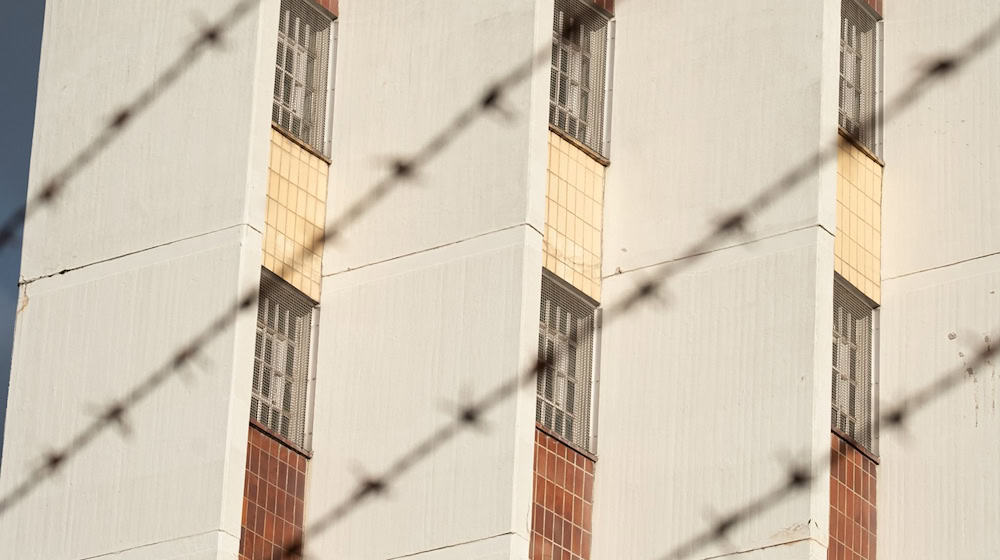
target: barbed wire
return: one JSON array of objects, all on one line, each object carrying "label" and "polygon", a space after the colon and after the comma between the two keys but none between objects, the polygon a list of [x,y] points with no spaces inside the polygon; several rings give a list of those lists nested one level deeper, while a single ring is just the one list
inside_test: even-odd
[{"label": "barbed wire", "polygon": [[70,182],[116,140],[132,122],[149,108],[180,79],[209,48],[221,46],[226,34],[261,0],[240,0],[213,23],[201,29],[198,34],[171,63],[129,102],[116,111],[100,131],[52,175],[42,182],[40,190],[19,206],[0,223],[0,249],[16,240],[18,234],[26,220],[45,207],[54,203],[64,192]]},{"label": "barbed wire", "polygon": [[[540,356],[533,365],[513,380],[504,382],[467,407],[462,407],[453,419],[406,451],[379,475],[362,479],[343,501],[336,504],[303,531],[302,535],[286,546],[282,559],[301,555],[305,540],[332,527],[367,499],[384,493],[389,486],[421,459],[429,455],[465,429],[479,426],[483,415],[515,393],[522,384],[529,385],[551,364]],[[736,232],[744,231],[754,212],[764,209],[789,192],[836,155],[842,141],[839,136],[834,141],[794,167],[737,209],[725,215],[709,234],[689,247],[683,255],[643,282],[618,302],[605,308],[601,318],[605,328],[613,321],[626,315],[639,303],[656,297],[665,283],[714,249],[718,242]],[[874,122],[888,122],[902,113],[924,94],[931,85],[950,76],[995,44],[1000,33],[1000,17],[955,54],[940,57],[925,67],[903,92],[875,113],[863,127]],[[709,542],[721,539],[736,525],[778,502],[795,490],[809,484],[812,479],[811,472],[798,467],[789,470],[787,483],[751,501],[722,518],[706,532],[695,537],[664,558],[671,559],[680,558]],[[953,387],[962,378],[948,373],[938,381],[892,408],[885,416],[887,426],[899,426],[912,411],[944,393],[945,388]],[[996,350],[989,348],[978,356],[977,364],[987,361]]]},{"label": "barbed wire", "polygon": [[[240,313],[253,307],[257,298],[256,289],[241,298],[119,400],[111,402],[100,415],[62,447],[45,455],[43,463],[0,501],[0,517],[41,483],[64,467],[68,460],[110,427],[126,428],[126,413],[192,361],[201,349],[232,323]],[[406,472],[466,428],[481,425],[484,414],[516,392],[521,385],[529,385],[551,364],[540,358],[530,367],[461,408],[453,419],[404,452],[379,475],[362,479],[351,493],[308,526],[298,539],[286,546],[285,555],[301,554],[303,540],[332,527],[366,500],[381,494]],[[454,138],[480,116],[497,109],[504,94],[533,73],[535,66],[549,59],[547,47],[486,89],[483,95],[465,109],[411,157],[392,160],[388,174],[334,220],[306,246],[313,247],[339,238],[346,227],[358,220],[403,181],[413,178],[421,167],[441,152]],[[744,229],[753,212],[769,206],[827,161],[836,152],[837,142],[832,147],[803,162],[737,210],[727,214],[707,237],[692,246],[683,257],[654,277],[640,284],[630,295],[605,310],[605,320],[623,317],[640,302],[655,296],[666,281],[716,245],[720,239]],[[118,113],[101,134],[44,185],[42,191],[0,226],[0,246],[9,241],[10,220],[21,221],[34,213],[34,203],[47,204],[61,193],[69,180],[101,152],[137,114],[152,103],[163,88],[175,82],[183,70],[177,69],[175,77],[160,78],[134,102]],[[902,111],[922,95],[927,87],[952,74],[995,43],[1000,19],[957,54],[935,60],[896,101],[892,111]],[[790,483],[743,506],[713,525],[710,534],[723,537],[735,525],[787,495],[786,487],[798,488],[812,480],[797,469],[789,476]],[[950,374],[883,415],[887,426],[901,425],[911,413],[958,383]],[[208,46],[218,43],[227,29],[258,0],[243,0],[227,13],[227,17],[206,29],[185,52],[191,62]],[[984,361],[992,356],[992,351],[980,357]],[[711,542],[694,539],[691,543]]]}]

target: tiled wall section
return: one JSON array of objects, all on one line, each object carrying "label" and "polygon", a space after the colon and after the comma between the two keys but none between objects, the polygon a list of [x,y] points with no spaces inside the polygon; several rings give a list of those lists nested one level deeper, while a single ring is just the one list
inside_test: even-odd
[{"label": "tiled wall section", "polygon": [[592,531],[591,524],[595,462],[537,428],[535,439],[532,537],[529,556],[532,560],[590,560]]},{"label": "tiled wall section", "polygon": [[883,0],[866,0],[868,5],[880,15],[882,15]]},{"label": "tiled wall section", "polygon": [[[593,4],[604,10],[609,14],[614,15],[614,0],[592,0]],[[868,0],[872,2],[877,0]],[[876,1],[882,1],[878,0]]]},{"label": "tiled wall section", "polygon": [[859,148],[846,141],[842,141],[838,153],[837,180],[837,230],[835,240],[834,270],[874,301],[880,304],[881,221],[882,167]]},{"label": "tiled wall section", "polygon": [[307,459],[251,423],[249,430],[248,446],[240,545],[240,560],[269,560],[282,557],[283,547],[298,538],[303,528],[306,465]]},{"label": "tiled wall section", "polygon": [[272,129],[269,167],[266,222],[263,262],[265,267],[280,276],[317,302],[320,296],[322,246],[308,248],[312,241],[321,235],[325,219],[327,190],[328,164],[286,137],[279,131]]},{"label": "tiled wall section", "polygon": [[316,0],[316,3],[324,8],[330,12],[334,17],[338,16],[339,12],[339,0]]},{"label": "tiled wall section", "polygon": [[831,468],[830,491],[831,500],[830,515],[830,535],[828,553],[828,560],[876,560],[876,465],[873,461],[833,433],[831,437]]},{"label": "tiled wall section", "polygon": [[595,300],[600,300],[603,199],[605,168],[584,152],[551,130],[549,136],[549,155],[546,224],[543,245],[545,267]]}]

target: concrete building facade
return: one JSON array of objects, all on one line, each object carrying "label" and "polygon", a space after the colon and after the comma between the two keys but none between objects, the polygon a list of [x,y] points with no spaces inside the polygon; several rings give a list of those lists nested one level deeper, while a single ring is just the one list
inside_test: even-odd
[{"label": "concrete building facade", "polygon": [[[0,486],[5,495],[108,405],[120,400],[249,292],[258,296],[162,385],[127,410],[122,430],[104,430],[0,519],[4,552],[18,558],[277,558],[304,534],[304,557],[445,560],[487,559],[584,560],[659,558],[734,510],[786,482],[791,464],[809,464],[810,484],[743,520],[687,557],[753,559],[1000,558],[997,381],[992,363],[974,366],[954,391],[913,414],[906,438],[878,426],[878,411],[995,344],[1000,306],[997,220],[1000,134],[993,126],[1000,54],[991,49],[928,89],[908,111],[881,113],[935,57],[961,49],[1000,9],[987,0],[886,2],[879,0],[764,0],[712,6],[680,1],[610,0],[356,1],[264,0],[248,2],[219,45],[198,58],[46,207],[25,224],[21,287]],[[47,0],[29,195],[177,58],[192,38],[192,15],[214,22],[232,6],[186,0],[151,5]],[[722,220],[797,169],[793,185],[739,216],[740,228],[719,230]],[[315,532],[365,481],[389,472],[392,482]],[[475,421],[456,424],[466,405],[508,386]],[[436,433],[432,449],[400,464],[400,455]],[[625,308],[637,291],[664,277],[653,295]]]}]

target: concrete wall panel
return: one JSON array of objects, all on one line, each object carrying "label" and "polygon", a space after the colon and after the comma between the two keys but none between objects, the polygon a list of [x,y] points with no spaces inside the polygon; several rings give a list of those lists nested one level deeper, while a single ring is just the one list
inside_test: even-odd
[{"label": "concrete wall panel", "polygon": [[[0,535],[7,556],[26,558],[82,558],[131,550],[141,558],[163,557],[182,541],[217,532],[218,546],[188,549],[190,558],[216,558],[221,550],[238,547],[252,354],[254,313],[248,312],[223,331],[186,366],[127,414],[127,434],[109,428],[1,520]],[[3,493],[21,481],[48,451],[60,446],[161,364],[233,303],[236,293],[253,287],[259,276],[259,235],[238,226],[210,236],[175,244],[48,279],[39,280],[23,288],[13,361],[1,484]]]},{"label": "concrete wall panel", "polygon": [[[887,164],[884,195],[884,243],[883,276],[892,277],[1000,252],[1000,197],[996,196],[1000,165],[998,135],[994,116],[1000,113],[1000,97],[994,93],[1000,88],[1000,50],[993,47],[961,71],[926,93],[919,104],[906,113],[895,117],[885,127],[884,156]],[[890,5],[885,23],[885,97],[891,100],[931,60],[960,47],[1000,15],[1000,5],[988,0],[969,0],[945,5],[931,0],[916,0]]]},{"label": "concrete wall panel", "polygon": [[[671,283],[661,302],[651,301],[624,318],[605,324],[601,368],[597,475],[594,504],[594,558],[653,558],[713,524],[713,515],[723,515],[784,482],[791,461],[821,456],[829,450],[830,364],[830,304],[817,296],[832,293],[832,242],[827,233],[813,229],[714,253]],[[713,546],[698,552],[699,557],[768,547],[762,558],[782,558],[788,543],[812,539],[824,546],[829,503],[825,476],[808,491],[794,494],[772,509],[755,515]],[[653,269],[605,279],[605,293],[610,302],[636,287]]]},{"label": "concrete wall panel", "polygon": [[[1000,108],[1000,53],[994,45],[970,65],[934,87],[908,112],[897,116],[885,126],[885,170],[883,202],[883,298],[881,314],[881,393],[883,406],[929,383],[946,370],[964,371],[971,356],[988,344],[995,345],[1000,328],[1000,236],[999,157],[1000,136],[994,123]],[[955,390],[915,414],[905,433],[883,433],[880,440],[878,557],[991,558],[1000,556],[1000,538],[993,522],[1000,517],[1000,505],[994,497],[1000,493],[997,396],[999,384],[993,360],[963,380]],[[895,95],[929,60],[958,48],[1000,15],[1000,5],[986,0],[967,0],[946,5],[929,0],[890,3],[886,8],[884,69],[887,99]]]},{"label": "concrete wall panel", "polygon": [[[594,558],[655,558],[749,500],[784,482],[791,459],[807,460],[829,452],[830,352],[836,183],[836,161],[811,168],[791,191],[749,216],[746,232],[725,240],[666,286],[659,301],[649,300],[625,317],[605,319],[600,377],[597,479],[595,483]],[[684,256],[684,249],[713,231],[722,217],[836,140],[839,2],[776,1],[728,3],[725,10],[706,10],[703,4],[678,2],[623,2],[616,7],[616,47],[610,159],[605,193],[603,302],[607,307]],[[731,553],[733,558],[825,558],[829,503],[826,479],[739,526],[724,540],[696,553],[698,558]]]},{"label": "concrete wall panel", "polygon": [[[768,1],[764,2],[737,2],[720,11],[707,9],[702,4],[679,2],[631,2],[617,6],[614,90],[611,124],[611,166],[608,171],[604,236],[604,276],[681,256],[684,249],[713,229],[725,213],[741,205],[796,165],[810,160],[821,146],[836,139],[837,105],[837,51],[828,48],[838,46],[839,2]],[[753,216],[746,236],[753,239],[817,223],[834,232],[835,166],[833,161],[811,170],[792,192]]]},{"label": "concrete wall panel", "polygon": [[[362,475],[380,473],[402,454],[454,418],[460,405],[513,378],[533,359],[537,340],[537,311],[541,269],[541,243],[535,231],[521,226],[444,248],[324,278],[313,445],[312,477],[306,503],[308,519],[315,519],[352,492]],[[485,418],[486,428],[464,432],[423,458],[382,496],[377,496],[328,531],[307,541],[310,550],[348,558],[388,558],[420,553],[505,534],[523,543],[526,558],[530,515],[534,406],[534,383],[501,401]]]},{"label": "concrete wall panel", "polygon": [[[21,277],[30,279],[246,222],[262,232],[267,159],[266,126],[269,121],[277,22],[277,0],[269,0],[254,8],[225,36],[227,47],[210,49],[149,107],[130,122],[124,132],[75,177],[53,205],[37,213],[25,226]],[[166,70],[199,31],[196,22],[220,18],[232,2],[208,3],[196,0],[151,3],[47,1],[28,197],[38,194],[49,177],[98,134],[115,113]]]},{"label": "concrete wall panel", "polygon": [[[340,8],[343,23],[340,27],[332,175],[328,216],[335,218],[389,172],[394,158],[409,156],[425,145],[460,112],[481,97],[492,82],[542,51],[551,39],[552,1],[521,0],[498,2],[398,2],[382,0],[370,2],[344,2]],[[429,248],[530,220],[535,229],[543,231],[548,76],[544,62],[529,80],[506,92],[501,101],[504,113],[493,111],[453,134],[453,142],[418,169],[415,177],[397,188],[347,230],[342,242],[327,250],[326,271],[334,272]]]}]

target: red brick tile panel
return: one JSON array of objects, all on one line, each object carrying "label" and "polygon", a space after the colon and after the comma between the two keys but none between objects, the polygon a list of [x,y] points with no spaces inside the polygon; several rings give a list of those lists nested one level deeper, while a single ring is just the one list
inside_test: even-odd
[{"label": "red brick tile panel", "polygon": [[828,560],[876,560],[876,463],[835,434],[831,434],[830,514]]},{"label": "red brick tile panel", "polygon": [[[595,5],[608,13],[608,14],[613,15],[614,13],[614,0],[591,0]],[[874,0],[868,0],[871,1],[876,1]]]},{"label": "red brick tile panel", "polygon": [[327,10],[335,17],[339,16],[338,10],[338,6],[339,0],[316,0],[316,3]]},{"label": "red brick tile panel", "polygon": [[540,429],[536,429],[535,440],[532,533],[529,557],[533,560],[589,560],[591,551],[593,490],[595,466],[593,461]]},{"label": "red brick tile panel", "polygon": [[303,523],[305,484],[307,461],[305,457],[251,423],[249,431],[240,545],[240,560],[269,560],[281,558],[284,545],[298,538],[302,531]]}]

